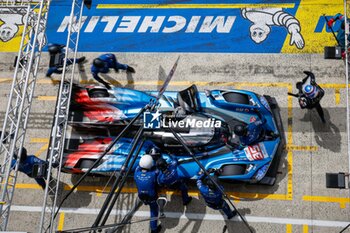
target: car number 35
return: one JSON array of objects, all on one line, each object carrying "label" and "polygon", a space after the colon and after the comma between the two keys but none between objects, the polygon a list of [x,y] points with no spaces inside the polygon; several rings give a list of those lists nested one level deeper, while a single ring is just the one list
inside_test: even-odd
[{"label": "car number 35", "polygon": [[257,144],[255,145],[249,146],[245,148],[244,147],[244,151],[247,157],[250,161],[259,160],[261,160],[265,158],[265,154],[261,148],[259,144]]}]

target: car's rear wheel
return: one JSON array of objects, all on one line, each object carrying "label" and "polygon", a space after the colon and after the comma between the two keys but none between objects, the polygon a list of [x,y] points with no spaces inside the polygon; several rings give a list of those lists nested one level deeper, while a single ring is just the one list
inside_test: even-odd
[{"label": "car's rear wheel", "polygon": [[89,94],[91,98],[98,98],[109,97],[109,94],[107,90],[103,89],[93,89],[89,91]]},{"label": "car's rear wheel", "polygon": [[226,165],[221,168],[221,175],[224,176],[240,175],[244,174],[246,169],[246,165],[234,164],[230,164],[232,165]]},{"label": "car's rear wheel", "polygon": [[79,165],[78,167],[82,169],[87,168],[87,169],[91,168],[95,161],[93,160],[92,160],[85,159],[81,160]]}]

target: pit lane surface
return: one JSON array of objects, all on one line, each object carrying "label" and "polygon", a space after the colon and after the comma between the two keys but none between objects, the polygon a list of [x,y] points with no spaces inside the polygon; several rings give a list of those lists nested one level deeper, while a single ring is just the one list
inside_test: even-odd
[{"label": "pit lane surface", "polygon": [[[159,87],[178,56],[182,55],[178,67],[168,90],[181,90],[192,84],[196,84],[199,90],[240,88],[275,97],[279,104],[287,141],[286,153],[282,155],[276,183],[274,187],[242,184],[224,184],[225,189],[240,212],[244,215],[255,232],[338,232],[349,223],[349,190],[325,189],[325,172],[349,172],[346,141],[346,109],[344,68],[342,61],[324,61],[322,55],[243,55],[215,54],[146,54],[117,54],[119,61],[129,64],[137,70],[135,75],[111,72],[106,79],[115,84],[143,90],[151,90]],[[166,219],[162,220],[163,228],[168,232],[222,232],[226,223],[228,232],[248,232],[238,218],[231,221],[224,221],[220,212],[207,208],[199,196],[195,184],[190,182],[190,194],[195,197],[191,205],[183,208],[180,195],[167,192],[170,201],[166,207]],[[37,84],[26,142],[28,152],[45,158],[58,86],[41,73]],[[57,229],[67,229],[92,225],[98,210],[101,206],[108,190],[106,186],[107,178],[89,178],[65,203],[58,220]],[[20,173],[14,199],[14,206],[10,219],[9,230],[36,232],[39,223],[43,192],[38,185],[24,175]],[[326,94],[322,101],[327,121],[323,126],[315,111],[300,110],[296,99],[287,96],[287,92],[296,92],[295,83],[305,77],[302,70],[310,70],[315,73],[317,82],[325,88]],[[126,210],[132,207],[136,197],[136,186],[129,180],[108,222],[118,222]],[[95,54],[85,54],[89,61],[82,66],[78,75],[83,83],[93,81],[89,71],[90,64]],[[0,80],[0,89],[3,100],[8,94],[12,74],[4,72]],[[72,185],[77,180],[77,176],[64,174],[61,186],[64,194]],[[126,225],[126,231],[137,232],[148,231],[148,222]],[[142,207],[132,219],[136,221],[149,217],[148,207]],[[0,105],[1,112],[0,119],[2,124],[7,101],[2,101]]]}]

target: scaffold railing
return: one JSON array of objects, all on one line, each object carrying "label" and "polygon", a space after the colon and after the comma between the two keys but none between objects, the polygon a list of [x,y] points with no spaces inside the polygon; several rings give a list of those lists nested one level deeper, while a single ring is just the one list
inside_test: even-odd
[{"label": "scaffold railing", "polygon": [[[5,231],[9,220],[10,210],[16,184],[19,155],[16,160],[14,154],[20,155],[25,137],[27,126],[37,75],[40,59],[42,49],[46,42],[45,32],[50,0],[42,0],[40,1],[6,1],[6,5],[3,1],[0,5],[1,9],[20,15],[22,15],[24,23],[22,37],[16,63],[15,70],[3,126],[1,131],[9,134],[2,133],[0,141],[0,154],[2,158],[0,173],[0,231]],[[16,165],[11,165],[12,160],[17,161]],[[3,143],[6,139],[7,143]]]},{"label": "scaffold railing", "polygon": [[[58,95],[55,112],[55,116],[52,128],[50,144],[48,152],[48,174],[46,180],[46,186],[42,209],[39,232],[53,232],[56,228],[55,214],[56,206],[59,190],[64,142],[65,134],[67,125],[71,92],[73,84],[79,81],[75,73],[77,54],[80,32],[84,2],[83,0],[73,0],[70,16],[66,46],[66,50]],[[66,63],[71,59],[72,66]],[[57,170],[52,168],[57,166]]]}]

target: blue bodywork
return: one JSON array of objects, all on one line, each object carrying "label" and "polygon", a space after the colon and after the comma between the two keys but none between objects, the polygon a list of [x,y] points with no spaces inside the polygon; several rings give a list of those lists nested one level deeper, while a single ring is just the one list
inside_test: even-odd
[{"label": "blue bodywork", "polygon": [[[219,179],[247,181],[254,183],[261,181],[266,174],[274,158],[280,154],[284,145],[284,137],[278,136],[243,148],[227,143],[222,143],[218,145],[206,145],[204,151],[192,147],[196,157],[203,164],[206,169],[213,168],[222,171]],[[237,141],[232,129],[233,125],[237,123],[243,123],[248,124],[263,117],[267,120],[264,126],[265,131],[273,132],[276,135],[283,135],[282,128],[278,127],[280,119],[276,119],[276,114],[274,114],[274,109],[278,108],[277,103],[270,103],[273,98],[261,96],[250,91],[238,90],[211,90],[213,91],[200,92],[196,93],[197,99],[200,106],[200,112],[212,118],[218,119],[228,124],[231,136]],[[105,105],[109,108],[114,108],[123,113],[118,119],[115,119],[112,125],[118,122],[127,122],[137,115],[140,109],[156,98],[158,92],[144,92],[123,88],[114,88],[111,90],[105,90],[109,96],[99,97],[89,97],[89,106],[84,108],[85,110],[93,105],[91,101],[97,105]],[[105,157],[98,167],[94,168],[92,173],[109,174],[120,169],[131,147],[133,139],[125,137],[119,141]],[[197,163],[193,160],[191,156],[185,153],[176,153],[177,150],[165,149],[165,153],[162,153],[163,158],[167,159],[176,158],[179,163],[178,170],[179,176],[186,178],[192,179],[196,178],[200,169]],[[81,157],[77,158],[76,152],[74,156],[74,160],[69,161],[72,155],[71,151],[65,154],[65,158],[66,162],[62,169],[67,172],[78,172],[79,159],[88,159],[93,160],[98,158],[103,151],[103,147],[99,152],[91,152],[84,154],[84,149],[80,150],[81,146],[80,144],[78,150]],[[159,112],[173,112],[178,104],[178,92],[168,91],[164,95],[159,101]],[[140,152],[139,156],[145,154],[153,147],[160,147],[160,144],[151,139],[146,140]],[[77,91],[89,93],[93,90],[102,90],[101,87],[88,86]],[[83,133],[76,129],[76,131],[80,138]],[[96,130],[96,137],[103,136],[98,134],[99,130]],[[235,96],[231,99],[224,97],[231,95]],[[88,122],[89,128],[93,127],[91,122]],[[226,169],[232,165],[236,169]],[[90,144],[89,140],[85,140],[85,144]],[[136,168],[138,161],[136,162],[132,169]],[[80,103],[75,105],[85,105],[81,101]],[[79,170],[84,172],[86,168]],[[106,127],[110,127],[106,122]],[[237,102],[234,101],[237,96]],[[114,136],[109,139],[113,140]]]}]

